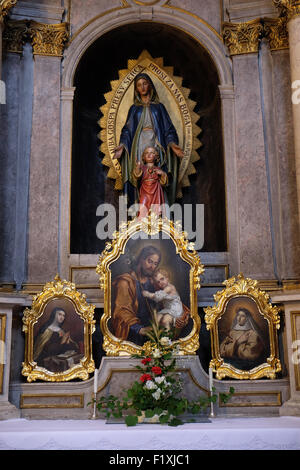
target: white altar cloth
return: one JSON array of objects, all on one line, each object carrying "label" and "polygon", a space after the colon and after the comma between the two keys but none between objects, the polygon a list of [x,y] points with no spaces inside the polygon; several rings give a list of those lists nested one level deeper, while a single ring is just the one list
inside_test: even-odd
[{"label": "white altar cloth", "polygon": [[142,424],[135,427],[128,427],[124,424],[106,424],[104,420],[28,420],[24,419],[0,421],[0,450],[144,450],[285,450],[300,450],[300,417],[264,417],[260,418],[213,418],[210,423],[187,423],[177,427],[155,424]]}]

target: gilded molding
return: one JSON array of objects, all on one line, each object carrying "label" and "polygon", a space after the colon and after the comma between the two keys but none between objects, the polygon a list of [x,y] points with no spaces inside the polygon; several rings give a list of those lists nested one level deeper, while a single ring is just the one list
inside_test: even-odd
[{"label": "gilded molding", "polygon": [[[216,378],[221,379],[229,377],[241,380],[254,380],[266,377],[271,379],[275,379],[277,373],[281,371],[281,365],[279,357],[277,331],[280,327],[280,307],[271,305],[269,294],[259,289],[257,280],[245,278],[241,272],[237,277],[233,277],[224,281],[225,289],[219,291],[214,295],[215,305],[204,309],[206,326],[211,333],[212,359],[210,365],[216,373]],[[252,303],[253,315],[256,309],[256,321],[259,317],[268,323],[268,336],[269,344],[267,348],[270,354],[262,362],[251,369],[238,369],[238,362],[232,361],[234,353],[232,357],[226,355],[225,358],[221,352],[220,339],[220,320],[224,314],[226,315],[229,303],[232,301],[241,301],[241,306],[245,301]]]},{"label": "gilded molding", "polygon": [[31,21],[30,26],[29,34],[32,40],[33,52],[34,55],[44,55],[49,56],[62,57],[65,44],[68,40],[69,36],[69,29],[67,23],[52,24],[48,24],[40,23],[35,21]]},{"label": "gilded molding", "polygon": [[276,19],[270,18],[263,18],[264,26],[264,35],[268,40],[270,45],[270,49],[272,50],[288,49],[289,47],[288,31],[287,24],[287,17],[281,17]]},{"label": "gilded molding", "polygon": [[225,45],[228,47],[231,56],[236,55],[253,53],[257,53],[259,48],[259,43],[263,33],[263,27],[262,23],[260,19],[256,19],[251,21],[243,23],[235,23],[227,22],[223,23],[223,37]]},{"label": "gilded molding", "polygon": [[286,17],[290,20],[300,15],[300,0],[273,0],[273,1],[275,5],[279,10],[281,16]]},{"label": "gilded molding", "polygon": [[112,294],[111,269],[112,263],[118,260],[121,255],[124,254],[127,242],[137,236],[145,234],[151,238],[160,233],[170,239],[174,244],[176,248],[176,252],[181,259],[190,265],[189,279],[190,301],[190,311],[193,322],[193,327],[191,332],[185,337],[176,340],[181,356],[195,354],[199,347],[199,333],[201,325],[201,321],[198,314],[197,297],[197,290],[200,289],[200,277],[204,272],[204,267],[201,262],[200,258],[194,248],[193,243],[188,242],[186,232],[183,232],[181,225],[178,221],[174,223],[166,218],[162,218],[150,213],[148,217],[141,219],[137,218],[129,222],[121,224],[119,230],[121,231],[113,233],[111,242],[106,242],[106,247],[100,256],[96,271],[99,276],[100,289],[104,291],[104,313],[101,318],[100,325],[104,338],[102,347],[107,356],[123,356],[143,353],[147,355],[153,354],[153,344],[148,340],[143,346],[139,346],[134,343],[120,339],[113,335],[109,327],[110,320],[112,316],[111,305]]},{"label": "gilded molding", "polygon": [[17,0],[0,0],[0,21],[3,21],[4,17],[7,16],[11,8],[15,6],[17,4]]},{"label": "gilded molding", "polygon": [[[75,379],[88,380],[89,374],[94,372],[95,366],[92,354],[92,335],[95,330],[95,325],[94,314],[95,306],[90,304],[86,300],[86,296],[77,290],[75,284],[62,279],[57,275],[53,281],[46,284],[41,292],[33,297],[31,308],[25,308],[23,315],[23,331],[25,334],[25,355],[21,374],[26,377],[28,382],[39,380],[51,382],[62,382]],[[70,362],[69,369],[56,372],[47,369],[43,366],[38,364],[34,358],[34,351],[35,335],[34,328],[44,313],[47,306],[51,301],[62,301],[68,303],[74,311],[74,316],[78,315],[83,322],[82,328],[83,336],[83,353],[80,362],[74,363]],[[55,309],[55,302],[53,307]]]},{"label": "gilded molding", "polygon": [[21,53],[23,52],[23,46],[26,41],[28,37],[29,28],[29,24],[27,20],[16,21],[10,20],[5,22],[5,27],[3,33],[3,44],[4,50],[8,52]]}]

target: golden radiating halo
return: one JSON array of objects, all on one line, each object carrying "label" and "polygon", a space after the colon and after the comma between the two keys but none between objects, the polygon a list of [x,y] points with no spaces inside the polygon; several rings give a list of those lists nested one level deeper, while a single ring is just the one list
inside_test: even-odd
[{"label": "golden radiating halo", "polygon": [[164,67],[163,58],[153,59],[145,49],[137,60],[128,60],[128,68],[118,72],[119,76],[118,80],[111,81],[111,91],[105,94],[106,103],[100,108],[103,115],[99,122],[101,129],[99,136],[102,142],[100,149],[104,155],[102,163],[109,168],[108,177],[115,180],[115,190],[122,190],[123,186],[120,162],[113,158],[115,149],[119,143],[119,137],[130,107],[133,103],[133,95],[134,79],[138,73],[145,72],[151,77],[158,93],[160,100],[165,106],[170,115],[179,136],[179,143],[184,152],[184,156],[180,163],[178,179],[177,197],[182,197],[182,188],[190,185],[189,176],[196,172],[194,164],[200,158],[196,150],[202,145],[197,137],[202,130],[196,124],[200,117],[193,111],[196,103],[189,99],[190,90],[182,86],[182,78],[174,75],[173,67]]}]

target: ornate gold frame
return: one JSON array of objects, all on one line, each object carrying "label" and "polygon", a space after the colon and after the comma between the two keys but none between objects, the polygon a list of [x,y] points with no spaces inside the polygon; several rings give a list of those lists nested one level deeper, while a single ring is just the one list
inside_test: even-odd
[{"label": "ornate gold frame", "polygon": [[143,219],[136,218],[130,222],[121,224],[119,231],[113,234],[113,240],[107,243],[105,249],[100,256],[96,271],[100,278],[100,288],[104,290],[104,313],[101,319],[100,326],[104,336],[103,347],[108,356],[125,356],[135,354],[144,351],[146,354],[151,352],[151,346],[150,342],[146,342],[143,347],[138,346],[131,342],[119,339],[112,334],[108,327],[108,322],[111,317],[111,274],[110,267],[112,263],[118,260],[121,255],[125,252],[126,245],[129,239],[140,232],[150,236],[154,236],[161,232],[167,235],[172,240],[175,245],[177,254],[190,265],[190,311],[194,324],[191,332],[187,337],[177,340],[180,355],[190,355],[195,354],[199,347],[200,318],[197,314],[197,291],[200,287],[200,276],[204,271],[204,267],[201,263],[200,258],[194,248],[193,243],[188,242],[186,233],[181,231],[181,226],[179,222],[174,223],[166,218],[159,217],[154,214],[149,214],[149,216]]},{"label": "ornate gold frame", "polygon": [[[26,308],[23,315],[23,330],[25,333],[25,359],[23,363],[22,374],[27,377],[27,381],[31,382],[39,379],[52,382],[60,382],[67,381],[78,378],[84,380],[88,379],[90,373],[94,372],[95,368],[94,362],[92,356],[92,337],[95,327],[94,312],[95,306],[87,303],[85,295],[76,290],[75,284],[63,280],[57,275],[52,283],[50,282],[45,285],[42,292],[33,297],[33,302],[31,308]],[[80,363],[75,365],[64,372],[52,372],[42,367],[37,365],[33,358],[34,340],[34,326],[43,314],[45,309],[49,302],[58,299],[66,299],[72,302],[75,311],[84,322],[83,328],[84,338],[84,356],[80,361]]]},{"label": "ornate gold frame", "polygon": [[[212,358],[210,365],[216,373],[216,378],[221,379],[228,377],[239,379],[258,379],[264,377],[272,379],[276,379],[276,373],[281,371],[281,364],[278,355],[277,329],[279,329],[280,325],[279,307],[273,306],[269,301],[269,295],[258,288],[258,281],[246,278],[240,273],[237,278],[233,277],[223,282],[226,288],[218,292],[213,296],[216,302],[215,306],[204,309],[207,328],[211,333],[211,340]],[[218,322],[225,312],[229,301],[240,297],[247,297],[255,302],[259,312],[267,321],[269,326],[270,354],[265,363],[259,365],[249,371],[237,369],[232,365],[227,363],[220,355],[218,327]]]},{"label": "ornate gold frame", "polygon": [[[297,339],[299,342],[300,338],[297,335],[297,318],[300,318],[300,311],[291,311],[290,315],[291,319],[291,327],[292,345]],[[300,368],[299,364],[295,363],[294,366],[295,386],[296,390],[300,392]]]}]

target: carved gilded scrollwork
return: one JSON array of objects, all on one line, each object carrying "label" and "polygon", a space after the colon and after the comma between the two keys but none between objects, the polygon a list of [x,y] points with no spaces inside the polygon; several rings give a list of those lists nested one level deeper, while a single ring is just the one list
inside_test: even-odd
[{"label": "carved gilded scrollwork", "polygon": [[263,27],[262,23],[260,19],[256,19],[251,21],[243,23],[235,23],[227,22],[223,23],[223,39],[229,50],[230,55],[237,55],[242,54],[257,53],[259,48],[259,44],[263,31]]},{"label": "carved gilded scrollwork", "polygon": [[279,18],[264,18],[264,36],[268,39],[270,46],[271,51],[275,50],[286,49],[289,47],[288,31],[287,24],[287,17],[281,17]]},{"label": "carved gilded scrollwork", "polygon": [[17,4],[17,0],[0,0],[0,20],[4,18],[9,13],[10,9],[16,5]]},{"label": "carved gilded scrollwork", "polygon": [[[116,278],[112,274],[114,268],[119,273],[119,264],[116,269],[112,264],[119,261],[121,255],[129,255],[125,245],[134,240],[135,245],[138,241],[138,238],[151,240],[151,244],[157,244],[163,252],[167,252],[169,243],[176,249],[176,258],[178,255],[178,261],[174,262],[173,269],[183,264],[190,267],[186,279],[180,279],[189,293],[189,304],[190,315],[193,325],[190,332],[184,337],[177,340],[180,355],[193,355],[199,348],[200,317],[197,312],[197,291],[200,287],[200,277],[204,270],[200,258],[194,249],[193,244],[188,242],[186,233],[182,231],[179,223],[175,223],[165,218],[158,217],[154,214],[150,214],[147,218],[141,219],[137,218],[128,223],[121,224],[119,231],[113,234],[112,241],[107,243],[105,249],[100,256],[96,271],[99,276],[100,288],[104,290],[104,314],[101,318],[101,327],[104,339],[103,348],[108,356],[120,356],[136,354],[142,351],[146,354],[151,354],[151,344],[148,340],[142,347],[130,341],[122,339],[114,335],[110,327],[113,315],[112,308],[112,299],[117,291],[113,284]],[[124,306],[125,312],[129,309],[129,305]]]},{"label": "carved gilded scrollwork", "polygon": [[35,21],[31,21],[30,25],[30,29],[29,33],[32,40],[33,52],[34,55],[44,55],[51,56],[62,57],[65,45],[68,40],[69,36],[69,31],[67,23],[52,24],[48,24],[40,23]]},{"label": "carved gilded scrollwork", "polygon": [[23,49],[23,46],[26,41],[28,37],[29,28],[29,24],[27,20],[16,21],[10,20],[5,22],[5,28],[3,34],[3,47],[7,52],[22,53]]},{"label": "carved gilded scrollwork", "polygon": [[[94,312],[95,306],[87,303],[85,295],[76,290],[75,285],[56,276],[54,281],[46,284],[41,292],[33,297],[32,308],[26,308],[23,315],[23,330],[25,334],[25,357],[21,374],[27,377],[27,381],[31,382],[38,379],[53,382],[59,382],[77,379],[87,380],[90,373],[94,372],[95,366],[92,356],[92,337],[95,327]],[[57,311],[63,311],[63,318],[57,319]],[[54,340],[54,334],[57,335]]]},{"label": "carved gilded scrollwork", "polygon": [[278,355],[277,330],[280,326],[279,308],[271,304],[267,293],[258,288],[258,281],[246,278],[241,273],[237,278],[233,277],[224,282],[225,289],[216,293],[214,297],[216,302],[214,306],[204,309],[207,328],[211,332],[212,358],[210,365],[214,370],[218,379],[229,377],[240,379],[258,379],[264,377],[272,379],[276,378],[276,373],[281,372],[281,365]]},{"label": "carved gilded scrollwork", "polygon": [[279,9],[281,17],[282,16],[286,16],[289,20],[296,16],[300,16],[300,0],[273,0],[275,6]]}]

